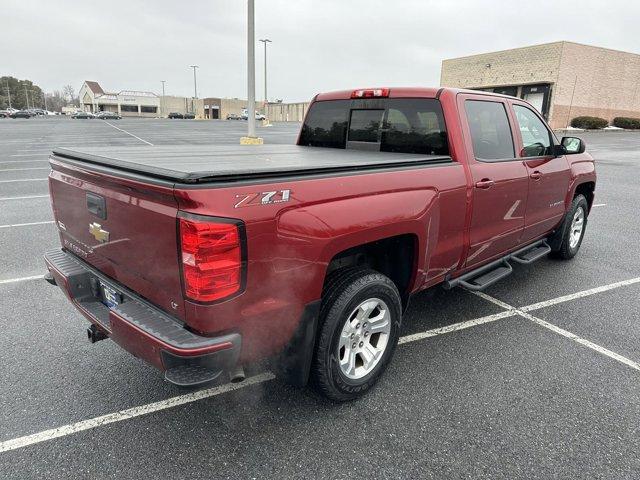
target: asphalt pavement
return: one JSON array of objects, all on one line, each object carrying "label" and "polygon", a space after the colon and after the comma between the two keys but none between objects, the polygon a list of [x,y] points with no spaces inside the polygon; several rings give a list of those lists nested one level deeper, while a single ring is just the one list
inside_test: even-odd
[{"label": "asphalt pavement", "polygon": [[[391,366],[375,389],[358,401],[336,406],[313,393],[284,385],[259,364],[249,369],[250,378],[241,384],[219,384],[200,391],[184,391],[163,381],[161,374],[107,340],[91,346],[85,336],[86,322],[59,291],[38,278],[44,273],[43,251],[59,245],[47,191],[48,154],[53,147],[237,144],[247,127],[245,122],[148,119],[126,119],[110,122],[50,117],[24,120],[0,119],[0,312],[0,477],[10,479],[47,478],[476,478],[521,479],[575,478],[640,479],[640,276],[638,202],[640,195],[640,132],[580,133],[597,162],[598,180],[595,203],[579,255],[569,263],[546,258],[529,266],[515,266],[515,273],[479,296],[463,290],[432,289],[414,297],[405,318],[401,342]],[[299,123],[257,128],[266,143],[294,143]]]}]

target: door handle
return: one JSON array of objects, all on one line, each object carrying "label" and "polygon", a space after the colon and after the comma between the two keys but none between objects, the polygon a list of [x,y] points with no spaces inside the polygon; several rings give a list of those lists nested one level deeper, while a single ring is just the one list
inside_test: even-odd
[{"label": "door handle", "polygon": [[490,179],[486,178],[475,183],[476,188],[484,189],[488,189],[492,187],[493,186],[495,182]]},{"label": "door handle", "polygon": [[539,180],[542,176],[542,173],[538,171],[534,171],[534,172],[530,174],[530,178],[535,180]]}]

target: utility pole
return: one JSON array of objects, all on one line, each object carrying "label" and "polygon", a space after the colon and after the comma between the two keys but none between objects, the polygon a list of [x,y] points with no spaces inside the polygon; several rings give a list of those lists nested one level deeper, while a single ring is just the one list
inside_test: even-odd
[{"label": "utility pole", "polygon": [[[193,68],[194,82],[194,99],[197,99],[197,90],[196,73],[196,69],[200,67],[197,65],[190,65],[191,68]],[[195,113],[195,101],[196,100],[192,101],[192,113],[196,114]]]},{"label": "utility pole", "polygon": [[162,89],[161,108],[161,115],[164,116],[164,106],[165,98],[164,100],[165,94],[165,80],[161,80],[162,85]]},{"label": "utility pole", "polygon": [[247,95],[247,103],[248,125],[247,136],[240,139],[240,144],[251,145],[263,144],[262,138],[256,138],[255,119],[255,46],[254,23],[254,0],[247,0],[248,5],[247,40],[247,76],[248,74],[247,83],[248,88]]},{"label": "utility pole", "polygon": [[29,100],[28,93],[26,85],[24,87],[25,92],[26,102],[27,109],[29,109]]},{"label": "utility pole", "polygon": [[10,89],[8,80],[8,78],[6,82],[7,84],[7,92],[9,104],[9,109],[12,109],[11,100]]},{"label": "utility pole", "polygon": [[270,39],[267,38],[258,40],[264,44],[264,110],[265,118],[267,115],[267,106],[268,102],[267,87],[267,44],[272,42]]},{"label": "utility pole", "polygon": [[43,91],[42,90],[43,95],[45,110],[45,112],[48,111],[47,104],[46,93]]}]

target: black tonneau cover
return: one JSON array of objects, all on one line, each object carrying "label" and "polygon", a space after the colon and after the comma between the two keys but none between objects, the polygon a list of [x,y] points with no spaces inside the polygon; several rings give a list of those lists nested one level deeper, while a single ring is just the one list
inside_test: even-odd
[{"label": "black tonneau cover", "polygon": [[451,162],[451,158],[446,156],[378,152],[286,145],[238,146],[230,145],[195,145],[187,146],[108,147],[71,149],[59,148],[52,150],[56,157],[78,161],[87,164],[105,167],[181,183],[193,183],[213,181],[234,181],[288,175],[308,175],[346,171],[408,166]]}]

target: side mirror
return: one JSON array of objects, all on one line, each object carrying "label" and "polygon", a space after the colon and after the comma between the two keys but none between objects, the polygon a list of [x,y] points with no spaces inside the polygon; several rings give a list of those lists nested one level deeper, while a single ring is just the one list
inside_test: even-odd
[{"label": "side mirror", "polygon": [[577,154],[584,153],[586,147],[585,143],[582,139],[575,137],[563,137],[561,141],[561,145],[565,148],[567,154]]}]

